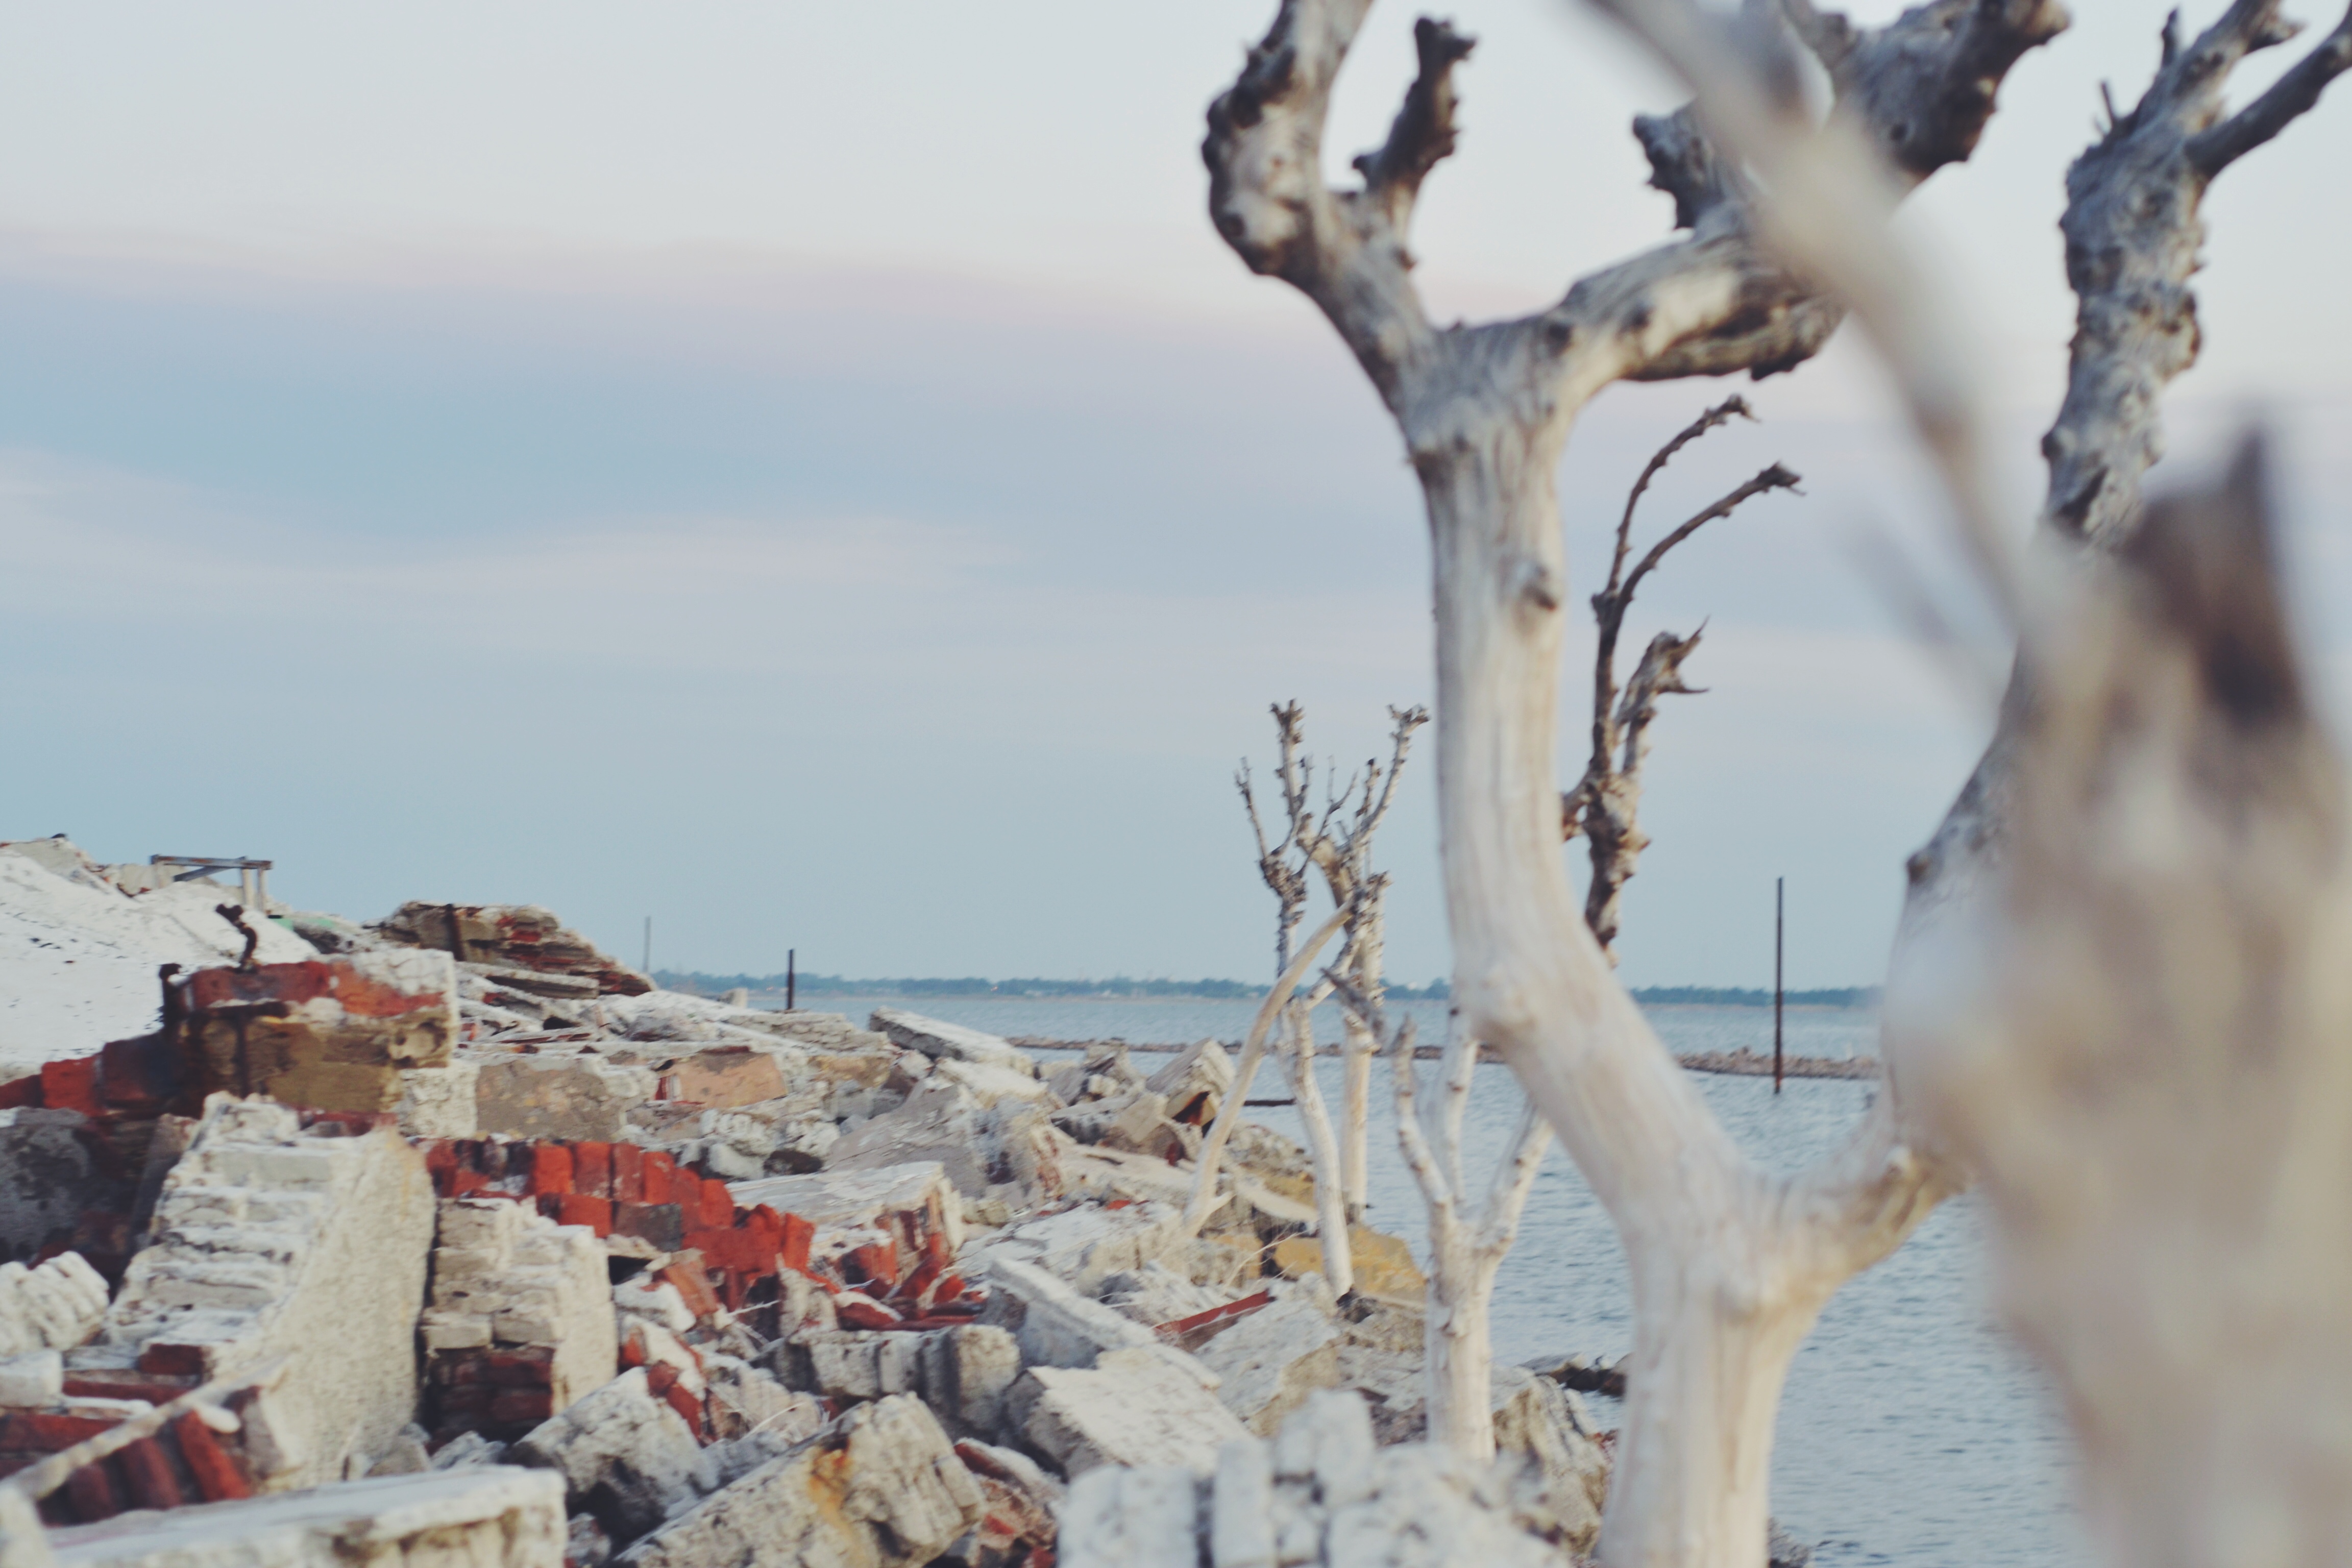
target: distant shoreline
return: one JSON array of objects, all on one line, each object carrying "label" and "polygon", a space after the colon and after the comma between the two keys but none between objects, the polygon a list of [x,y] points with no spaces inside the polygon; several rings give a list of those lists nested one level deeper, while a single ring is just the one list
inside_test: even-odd
[{"label": "distant shoreline", "polygon": [[[994,1000],[1033,1002],[1103,1002],[1259,1001],[1265,987],[1234,981],[1139,981],[1121,976],[1105,980],[987,980],[976,977],[848,980],[836,976],[811,974],[798,976],[795,1001],[819,1001],[828,997],[887,997],[912,1000]],[[1773,996],[1768,988],[1685,986],[1635,987],[1633,999],[1645,1006],[1769,1006]],[[691,972],[656,971],[654,978],[663,988],[713,997],[740,987],[761,998],[782,997],[786,987],[784,975],[719,975]],[[1866,1009],[1878,1005],[1879,986],[1790,990],[1783,995],[1787,1007],[1813,1009]],[[1391,985],[1386,994],[1393,1001],[1449,1001],[1450,985],[1439,980],[1424,987]]]}]

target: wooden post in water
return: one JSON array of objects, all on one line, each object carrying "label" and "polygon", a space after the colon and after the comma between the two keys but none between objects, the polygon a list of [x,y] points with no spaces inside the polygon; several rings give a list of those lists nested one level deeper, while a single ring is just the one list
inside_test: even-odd
[{"label": "wooden post in water", "polygon": [[788,949],[787,975],[787,1011],[796,1010],[796,950]]},{"label": "wooden post in water", "polygon": [[1774,1089],[1776,1096],[1781,1092],[1783,1075],[1783,967],[1785,917],[1785,878],[1776,878],[1775,984],[1774,988]]}]

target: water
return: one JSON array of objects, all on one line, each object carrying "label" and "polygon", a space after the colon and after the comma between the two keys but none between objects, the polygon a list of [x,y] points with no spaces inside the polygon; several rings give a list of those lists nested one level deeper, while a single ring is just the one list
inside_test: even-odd
[{"label": "water", "polygon": [[[1791,1368],[1774,1444],[1773,1513],[1799,1539],[1817,1543],[1820,1568],[1896,1563],[1920,1568],[2077,1568],[2093,1555],[2069,1502],[2072,1458],[2052,1397],[2020,1352],[1993,1327],[1985,1305],[1981,1214],[1973,1197],[1946,1203],[1893,1257],[1848,1284],[1831,1303]],[[1613,1228],[1571,1163],[1555,1147],[1540,1174],[1498,1282],[1492,1321],[1498,1359],[1616,1354],[1630,1347],[1629,1281]],[[809,999],[862,1020],[873,1005],[898,1005],[997,1033],[1144,1042],[1240,1037],[1255,1008],[1246,1001],[875,997]],[[1830,1150],[1860,1114],[1874,1086],[1854,1080],[1792,1079],[1776,1100],[1769,1079],[1700,1075],[1696,1081],[1735,1140],[1763,1165],[1794,1170]],[[1385,1068],[1375,1076],[1371,1220],[1422,1245],[1421,1198],[1396,1149]],[[1764,1008],[1658,1007],[1650,1017],[1675,1051],[1769,1049],[1771,1014]],[[1868,1012],[1803,1008],[1787,1015],[1790,1054],[1837,1057],[1871,1054],[1876,1021]],[[1519,1100],[1507,1068],[1479,1067],[1465,1145],[1493,1159],[1507,1140]],[[1411,1004],[1425,1041],[1443,1039],[1444,1004]],[[1255,1116],[1296,1139],[1301,1129],[1287,1108],[1261,1108]],[[1338,1062],[1318,1063],[1327,1100],[1338,1102]],[[1595,1415],[1613,1423],[1614,1402],[1592,1399]],[[1318,1020],[1318,1037],[1337,1037],[1337,1020]],[[1279,1094],[1272,1068],[1256,1092]]]}]

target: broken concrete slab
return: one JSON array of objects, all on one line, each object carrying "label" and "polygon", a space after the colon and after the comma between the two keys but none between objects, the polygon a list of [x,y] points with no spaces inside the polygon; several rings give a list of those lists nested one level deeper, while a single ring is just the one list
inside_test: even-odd
[{"label": "broken concrete slab", "polygon": [[870,1016],[868,1028],[884,1035],[899,1047],[918,1051],[936,1061],[949,1059],[999,1067],[1033,1078],[1037,1076],[1034,1060],[1000,1037],[900,1009],[877,1008]]},{"label": "broken concrete slab", "polygon": [[1108,1277],[1138,1270],[1184,1245],[1181,1210],[1173,1205],[1144,1201],[1115,1209],[1095,1205],[1075,1205],[1059,1212],[1021,1221],[989,1238],[984,1247],[974,1250],[991,1263],[1001,1258],[1026,1263],[1056,1276],[1083,1295],[1094,1298]]},{"label": "broken concrete slab", "polygon": [[1213,1121],[1234,1079],[1234,1065],[1220,1041],[1206,1037],[1183,1050],[1150,1075],[1144,1086],[1165,1099],[1171,1120],[1197,1127],[1205,1127]]},{"label": "broken concrete slab", "polygon": [[1202,1475],[1213,1468],[1219,1446],[1249,1433],[1219,1400],[1213,1387],[1214,1378],[1181,1352],[1157,1344],[1105,1352],[1090,1368],[1033,1366],[1013,1389],[1008,1404],[1025,1446],[1053,1459],[1072,1479],[1098,1466],[1176,1466]]},{"label": "broken concrete slab", "polygon": [[728,1184],[735,1204],[747,1208],[762,1205],[809,1220],[820,1232],[868,1228],[902,1232],[901,1245],[919,1256],[927,1238],[936,1236],[952,1257],[963,1244],[961,1205],[943,1166],[935,1160],[833,1168],[807,1174],[765,1178]]},{"label": "broken concrete slab", "polygon": [[432,1187],[422,1156],[384,1119],[310,1118],[274,1100],[213,1096],[191,1144],[163,1182],[153,1221],[154,1242],[134,1257],[95,1342],[68,1356],[68,1367],[124,1370],[202,1382],[244,1373],[282,1357],[285,1365],[269,1395],[272,1463],[262,1477],[265,1489],[283,1491],[341,1478],[349,1459],[376,1453],[412,1418],[416,1393],[415,1324],[424,1299],[434,1219]]},{"label": "broken concrete slab", "polygon": [[202,1089],[240,1094],[266,1093],[284,1103],[335,1110],[393,1110],[404,1096],[404,1071],[447,1065],[459,1036],[455,968],[446,954],[401,948],[319,957],[303,962],[197,970],[184,982],[184,1037],[199,1070]]},{"label": "broken concrete slab", "polygon": [[902,1394],[853,1409],[827,1436],[760,1468],[671,1520],[614,1561],[630,1568],[796,1568],[803,1564],[851,1568],[917,1568],[934,1560],[979,1520],[987,1497],[950,1446],[946,1435],[919,1399]]},{"label": "broken concrete slab", "polygon": [[446,1066],[404,1070],[400,1074],[401,1094],[393,1109],[403,1132],[412,1138],[472,1138],[479,1133],[479,1064],[475,1060],[455,1058]]},{"label": "broken concrete slab", "polygon": [[270,1497],[123,1514],[104,1522],[50,1530],[46,1542],[53,1568],[343,1568],[359,1562],[383,1568],[562,1568],[567,1531],[560,1484],[551,1476],[512,1468],[487,1467],[357,1480]]},{"label": "broken concrete slab", "polygon": [[943,1077],[924,1081],[897,1108],[876,1116],[847,1132],[826,1156],[827,1171],[886,1167],[918,1162],[940,1163],[957,1191],[972,1197],[1003,1199],[1016,1213],[1058,1197],[1063,1190],[1061,1152],[1066,1141],[1052,1127],[1041,1104],[1008,1100],[985,1107],[963,1085]]},{"label": "broken concrete slab", "polygon": [[1018,1342],[1023,1362],[1032,1367],[1081,1368],[1093,1366],[1103,1353],[1159,1343],[1150,1329],[1083,1295],[1054,1274],[1010,1257],[996,1257],[987,1264],[991,1293],[981,1321],[1010,1331]]},{"label": "broken concrete slab", "polygon": [[1375,1450],[1361,1401],[1350,1394],[1318,1393],[1286,1421],[1275,1442],[1242,1439],[1222,1448],[1205,1487],[1192,1468],[1129,1468],[1100,1467],[1073,1479],[1057,1548],[1061,1568],[1128,1568],[1139,1559],[1194,1568],[1558,1568],[1563,1551],[1589,1552],[1591,1538],[1577,1542],[1528,1528],[1517,1509],[1506,1470],[1475,1468],[1421,1444]]},{"label": "broken concrete slab", "polygon": [[703,1452],[693,1433],[672,1405],[652,1393],[646,1372],[635,1368],[589,1394],[513,1444],[507,1453],[509,1463],[552,1470],[561,1475],[571,1511],[592,1512],[615,1541],[633,1541],[697,1497]]},{"label": "broken concrete slab", "polygon": [[1339,1382],[1342,1332],[1328,1301],[1320,1298],[1319,1280],[1311,1288],[1287,1282],[1276,1287],[1272,1304],[1242,1319],[1201,1347],[1198,1359],[1220,1378],[1219,1398],[1255,1436],[1269,1436],[1317,1390],[1331,1388]]},{"label": "broken concrete slab", "polygon": [[993,1439],[1003,1429],[1005,1400],[1023,1370],[1017,1340],[1007,1331],[992,1325],[973,1324],[937,1331],[925,1336],[920,1360],[919,1389],[925,1401],[952,1436]]},{"label": "broken concrete slab", "polygon": [[648,1068],[614,1063],[593,1052],[516,1053],[467,1051],[459,1058],[478,1068],[477,1127],[480,1134],[502,1134],[539,1141],[621,1142],[626,1140],[630,1108],[656,1096],[656,1075]]}]

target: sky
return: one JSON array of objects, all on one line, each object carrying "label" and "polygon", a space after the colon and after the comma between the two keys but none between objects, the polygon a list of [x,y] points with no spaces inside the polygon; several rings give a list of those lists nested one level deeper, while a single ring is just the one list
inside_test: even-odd
[{"label": "sky", "polygon": [[[683,969],[878,974],[1261,976],[1272,930],[1231,773],[1271,752],[1270,701],[1304,701],[1312,747],[1354,766],[1380,746],[1389,705],[1428,699],[1427,551],[1415,486],[1370,389],[1310,306],[1234,261],[1204,220],[1201,116],[1272,5],[700,4],[0,4],[0,839],[66,832],[110,861],[163,852],[269,856],[281,899],[371,919],[406,900],[542,902],[622,956]],[[1742,390],[1761,415],[1685,454],[1643,516],[1657,531],[1774,459],[1805,481],[1701,532],[1643,591],[1625,643],[1707,625],[1651,760],[1643,822],[1654,840],[1626,898],[1622,973],[1633,984],[1769,984],[1772,879],[1789,879],[1790,984],[1868,984],[1882,973],[1906,853],[1932,829],[1988,726],[1980,689],[1930,658],[1862,561],[1892,544],[1927,582],[1961,592],[1939,515],[1865,350],[1844,338],[1793,377],[1612,389],[1584,416],[1562,465],[1571,572],[1584,574],[1645,454],[1713,400]],[[2210,196],[2202,363],[2175,387],[2167,483],[2198,475],[2249,417],[2279,429],[2297,593],[2331,680],[2352,595],[2347,509],[2352,114],[2343,89]],[[1415,230],[1423,287],[1442,320],[1522,311],[1669,230],[1627,123],[1679,98],[1621,38],[1563,0],[1466,0],[1462,153],[1430,180]],[[2163,5],[2112,0],[2015,68],[1979,153],[1912,198],[1901,228],[1966,317],[1999,413],[2005,487],[2023,527],[2072,329],[2054,218],[2105,79],[2128,101],[2154,62]],[[1418,983],[1448,970],[1425,747],[1388,830],[1391,973]],[[1328,148],[1333,174],[1380,136],[1411,67],[1410,11],[1378,7],[1339,89]],[[1587,651],[1570,648],[1562,772],[1579,770]],[[2294,58],[2290,47],[2247,68],[2242,98]]]}]

